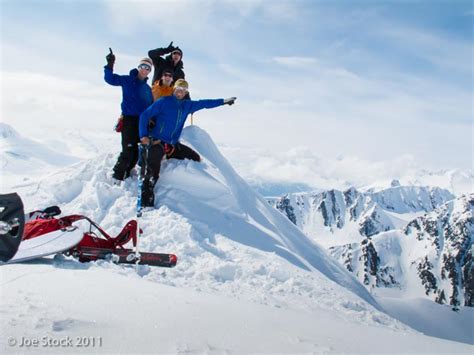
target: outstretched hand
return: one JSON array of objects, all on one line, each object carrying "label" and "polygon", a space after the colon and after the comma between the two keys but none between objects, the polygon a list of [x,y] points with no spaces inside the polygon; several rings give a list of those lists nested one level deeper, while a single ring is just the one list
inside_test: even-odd
[{"label": "outstretched hand", "polygon": [[234,97],[229,97],[231,98],[224,99],[224,104],[231,105],[233,105],[234,104],[236,99],[238,98]]},{"label": "outstretched hand", "polygon": [[140,143],[144,145],[148,145],[150,144],[150,140],[149,137],[142,137],[140,141],[142,142]]}]

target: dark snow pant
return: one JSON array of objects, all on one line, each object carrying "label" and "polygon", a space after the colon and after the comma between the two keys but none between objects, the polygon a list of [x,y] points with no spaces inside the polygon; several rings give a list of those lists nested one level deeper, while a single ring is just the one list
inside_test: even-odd
[{"label": "dark snow pant", "polygon": [[156,143],[148,148],[141,148],[141,160],[142,162],[140,172],[140,176],[144,178],[141,194],[142,207],[154,207],[154,188],[159,177],[162,159],[166,156],[167,159],[177,159],[181,160],[188,159],[200,162],[200,155],[195,151],[186,145],[179,143],[173,146],[172,146],[154,142]]},{"label": "dark snow pant", "polygon": [[130,176],[130,172],[135,166],[138,160],[138,151],[139,133],[138,129],[139,121],[139,116],[127,116],[123,115],[123,125],[121,133],[122,150],[113,169],[113,177],[118,180],[123,180]]}]

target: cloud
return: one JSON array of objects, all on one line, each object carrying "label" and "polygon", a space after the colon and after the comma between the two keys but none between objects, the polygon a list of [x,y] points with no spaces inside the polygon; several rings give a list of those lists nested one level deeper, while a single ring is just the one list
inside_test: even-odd
[{"label": "cloud", "polygon": [[290,56],[288,57],[276,57],[272,58],[274,62],[275,62],[282,65],[290,67],[305,67],[312,66],[318,63],[316,59],[311,57],[306,57]]},{"label": "cloud", "polygon": [[[390,159],[408,155],[437,167],[469,167],[472,163],[472,97],[470,55],[465,43],[449,36],[439,36],[436,32],[399,23],[378,9],[356,11],[351,6],[344,13],[326,4],[307,2],[278,2],[268,5],[268,1],[208,1],[106,1],[103,7],[98,7],[96,21],[110,24],[96,29],[97,36],[80,41],[77,32],[70,41],[71,32],[50,27],[48,23],[34,31],[25,23],[9,24],[8,36],[2,36],[2,83],[3,89],[2,119],[15,120],[31,127],[32,119],[40,128],[46,125],[74,125],[82,121],[95,129],[109,129],[120,110],[121,91],[103,82],[102,68],[108,45],[112,46],[117,55],[116,72],[126,74],[150,48],[167,45],[172,39],[183,48],[185,69],[193,99],[238,96],[237,105],[197,113],[194,118],[220,142],[241,146],[267,147],[277,155],[293,146],[303,146],[323,156],[353,155],[369,161]],[[419,57],[424,58],[421,65],[412,64]],[[21,42],[9,34],[18,34]],[[22,68],[32,69],[22,73]]]},{"label": "cloud", "polygon": [[120,33],[125,33],[131,30],[135,31],[146,26],[151,26],[157,29],[166,36],[175,33],[177,27],[183,30],[191,32],[204,30],[208,25],[214,1],[210,0],[205,0],[197,2],[188,0],[158,1],[134,0],[136,1],[122,1],[108,0],[104,2],[107,18],[110,22],[110,27]]},{"label": "cloud", "polygon": [[275,23],[297,21],[300,13],[300,6],[291,1],[282,0],[273,2],[270,7],[267,0],[240,1],[230,0],[202,0],[198,1],[188,0],[141,0],[127,1],[105,0],[104,3],[110,27],[120,33],[126,33],[131,30],[135,31],[146,26],[158,30],[161,35],[175,38],[180,37],[179,33],[185,31],[187,37],[202,39],[203,32],[216,38],[224,31],[232,30],[238,27],[247,19],[258,14],[264,21]]},{"label": "cloud", "polygon": [[253,150],[222,145],[221,150],[233,163],[239,173],[247,180],[253,183],[262,182],[280,184],[302,183],[315,188],[330,189],[335,188],[344,189],[350,186],[360,187],[379,182],[385,182],[395,178],[400,179],[405,176],[416,174],[420,169],[420,162],[410,155],[402,155],[390,160],[372,161],[358,158],[354,156],[324,157],[305,147],[294,146],[278,155],[271,151],[264,149]]},{"label": "cloud", "polygon": [[1,107],[2,121],[12,124],[23,132],[41,137],[42,134],[61,134],[62,130],[71,129],[110,130],[120,113],[119,105],[121,93],[120,88],[114,88],[117,90],[106,90],[104,85],[95,85],[88,81],[71,79],[28,71],[15,72],[3,71],[1,75],[3,88],[8,87],[8,90],[3,90]]}]

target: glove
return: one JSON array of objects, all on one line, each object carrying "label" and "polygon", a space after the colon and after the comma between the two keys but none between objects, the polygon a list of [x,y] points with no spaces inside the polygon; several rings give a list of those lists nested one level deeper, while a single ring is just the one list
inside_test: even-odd
[{"label": "glove", "polygon": [[123,116],[121,115],[118,119],[116,124],[114,128],[114,130],[118,133],[122,132],[123,128]]},{"label": "glove", "polygon": [[114,69],[113,68],[115,61],[115,55],[113,53],[111,48],[109,48],[110,52],[106,57],[107,65],[110,69]]},{"label": "glove", "polygon": [[224,99],[224,104],[232,105],[234,104],[236,99],[238,98],[235,97],[229,97],[231,98]]},{"label": "glove", "polygon": [[170,53],[176,49],[177,48],[173,46],[173,41],[171,41],[169,45],[166,49],[167,49],[168,53]]}]

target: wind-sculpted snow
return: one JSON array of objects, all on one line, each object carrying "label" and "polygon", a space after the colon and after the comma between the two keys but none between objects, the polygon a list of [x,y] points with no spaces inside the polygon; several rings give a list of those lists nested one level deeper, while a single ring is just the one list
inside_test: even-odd
[{"label": "wind-sculpted snow", "polygon": [[[216,292],[261,303],[307,310],[316,309],[335,310],[342,318],[366,324],[382,324],[399,329],[400,324],[375,309],[378,305],[363,286],[341,265],[328,256],[324,250],[308,238],[295,226],[252,190],[219,152],[207,133],[195,126],[184,129],[183,139],[201,154],[203,159],[202,163],[175,160],[163,161],[161,175],[156,188],[156,209],[146,210],[139,222],[144,233],[140,240],[141,250],[176,253],[179,259],[177,268],[166,270],[150,268],[143,271],[143,278],[159,283],[209,292]],[[137,187],[137,178],[127,179],[121,187],[111,185],[109,176],[116,157],[113,152],[46,176],[40,181],[18,187],[28,210],[59,203],[64,213],[82,213],[94,219],[112,234],[116,234],[129,219],[135,218]]]},{"label": "wind-sculpted snow", "polygon": [[0,166],[2,170],[2,174],[27,174],[33,171],[37,171],[51,167],[65,166],[79,161],[79,159],[70,155],[61,153],[42,144],[34,140],[25,137],[21,135],[12,127],[7,124],[0,122]]}]

